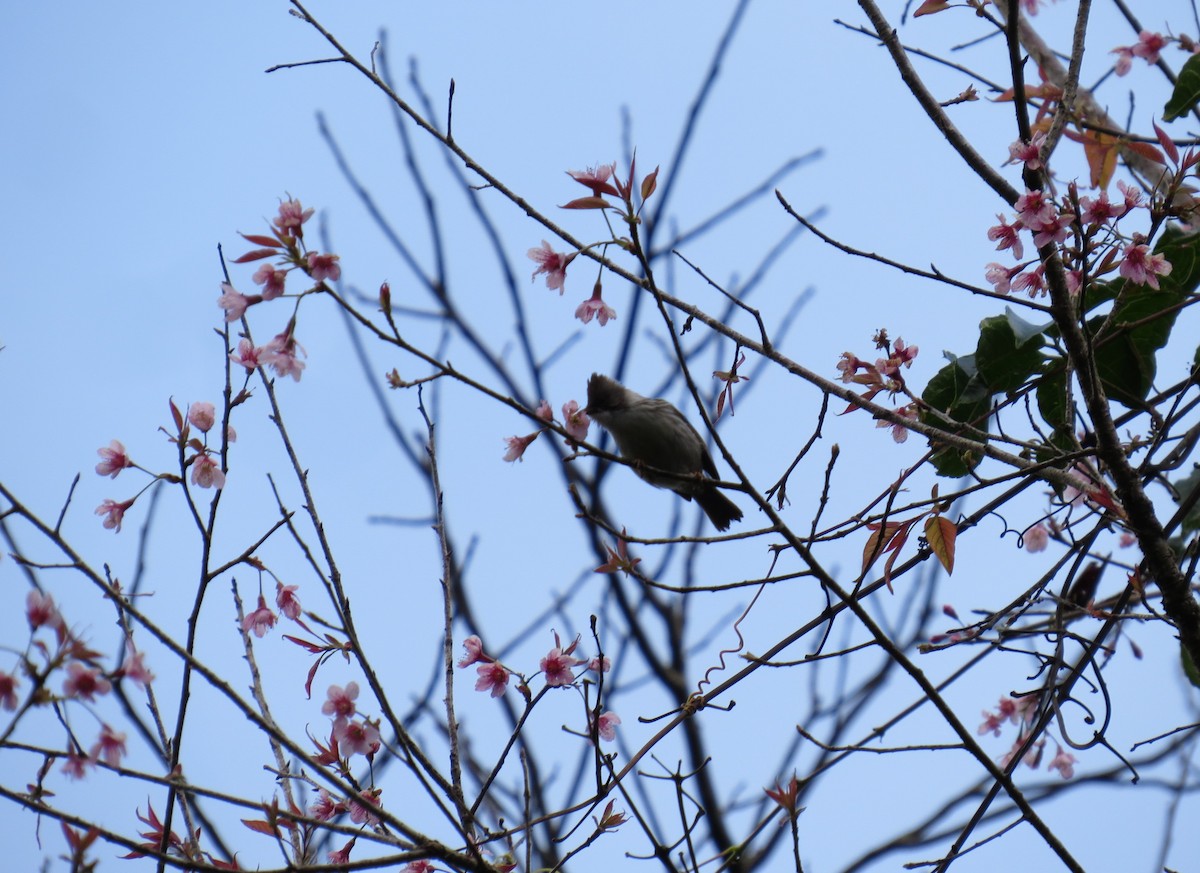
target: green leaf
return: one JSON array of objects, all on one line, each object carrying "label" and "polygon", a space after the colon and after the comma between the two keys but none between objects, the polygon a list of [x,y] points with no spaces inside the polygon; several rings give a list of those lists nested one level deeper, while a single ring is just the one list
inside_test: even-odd
[{"label": "green leaf", "polygon": [[1200,688],[1200,670],[1181,641],[1180,646],[1180,657],[1183,670],[1190,683],[1195,687]]},{"label": "green leaf", "polygon": [[[1172,266],[1172,273],[1159,279],[1160,287],[1158,291],[1120,279],[1105,284],[1117,295],[1112,311],[1107,316],[1097,315],[1088,320],[1088,327],[1094,335],[1097,368],[1106,392],[1112,398],[1132,408],[1138,408],[1150,392],[1156,372],[1156,353],[1165,346],[1176,321],[1179,306],[1200,284],[1200,234],[1182,232],[1173,226],[1167,226],[1154,251],[1163,254]],[[1107,318],[1108,323],[1104,333],[1098,333]]]},{"label": "green leaf", "polygon": [[[974,356],[955,357],[948,354],[950,362],[929,381],[921,397],[925,403],[956,421],[983,426],[991,412],[991,393],[978,373]],[[939,474],[949,477],[959,477],[969,472],[982,459],[975,454],[963,453],[951,447],[936,450],[931,459]],[[957,432],[956,428],[949,427],[941,417],[926,411],[921,414],[922,422],[949,432]]]},{"label": "green leaf", "polygon": [[1193,54],[1184,64],[1179,74],[1175,88],[1163,111],[1163,120],[1168,122],[1190,113],[1200,99],[1200,56]]},{"label": "green leaf", "polygon": [[[1032,328],[1010,313],[1005,316],[995,316],[984,319],[980,326],[980,334],[975,357],[980,377],[992,394],[1013,392],[1022,386],[1040,369],[1043,359],[1040,349],[1043,343],[1041,331]],[[1017,333],[1011,319],[1015,319],[1024,336],[1023,340]]]},{"label": "green leaf", "polygon": [[[1200,485],[1200,465],[1193,468],[1192,472],[1185,477],[1173,483],[1174,490],[1178,495],[1177,503],[1181,503],[1187,500]],[[1191,509],[1191,511],[1181,520],[1180,529],[1185,535],[1200,529],[1200,502]]]}]

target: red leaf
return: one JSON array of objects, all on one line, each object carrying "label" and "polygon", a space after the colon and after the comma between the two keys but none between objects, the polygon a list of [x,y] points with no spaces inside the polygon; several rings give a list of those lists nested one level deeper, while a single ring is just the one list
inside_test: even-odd
[{"label": "red leaf", "polygon": [[655,170],[643,179],[641,187],[641,197],[643,202],[647,200],[654,192],[657,186],[656,180],[660,167],[656,166]]},{"label": "red leaf", "polygon": [[274,249],[255,249],[233,260],[233,263],[245,263],[276,256],[279,253]]},{"label": "red leaf", "polygon": [[1172,164],[1179,165],[1179,156],[1177,148],[1170,138],[1157,124],[1152,122],[1153,128],[1158,139],[1164,150],[1170,158]]},{"label": "red leaf", "polygon": [[611,208],[611,205],[601,197],[592,196],[573,200],[561,206],[560,208],[569,209],[602,209]]},{"label": "red leaf", "polygon": [[242,233],[241,236],[246,240],[254,244],[262,246],[267,246],[275,248],[283,248],[283,244],[275,238],[263,235],[247,234]]}]

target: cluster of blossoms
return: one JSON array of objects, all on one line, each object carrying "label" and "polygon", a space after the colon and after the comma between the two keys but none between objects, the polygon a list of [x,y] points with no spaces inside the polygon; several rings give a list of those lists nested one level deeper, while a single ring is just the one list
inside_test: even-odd
[{"label": "cluster of blossoms", "polygon": [[1134,58],[1140,58],[1150,65],[1158,64],[1161,52],[1168,44],[1175,42],[1180,50],[1192,54],[1200,53],[1200,43],[1185,35],[1174,37],[1155,32],[1142,30],[1139,34],[1138,39],[1133,45],[1116,47],[1109,52],[1118,56],[1113,68],[1118,76],[1125,76],[1130,70]]},{"label": "cluster of blossoms", "polygon": [[[608,672],[612,667],[609,657],[577,658],[574,654],[580,642],[578,635],[565,649],[556,631],[554,635],[555,644],[541,660],[539,666],[547,688],[575,686],[584,673],[590,672],[597,674]],[[475,690],[489,692],[493,698],[501,696],[506,690],[510,678],[515,672],[485,652],[481,638],[472,634],[462,642],[466,653],[456,664],[461,669],[476,664],[477,679]],[[593,721],[593,714],[589,711],[589,736],[594,732],[601,740],[610,741],[615,740],[615,729],[622,722],[617,714],[606,710]],[[532,697],[526,678],[519,676],[518,689],[528,702]],[[580,667],[585,668],[578,674],[574,671]]]},{"label": "cluster of blossoms", "polygon": [[[242,319],[249,307],[284,296],[288,273],[299,270],[315,283],[311,288],[299,293],[297,297],[323,289],[326,281],[337,281],[341,275],[339,255],[308,251],[304,245],[303,226],[313,215],[313,208],[305,209],[298,200],[290,199],[280,203],[277,216],[272,220],[271,235],[242,234],[244,239],[260,247],[235,259],[234,263],[244,263],[273,258],[274,262],[262,264],[252,276],[253,283],[263,286],[259,294],[247,295],[239,292],[229,283],[222,283],[218,304],[225,312],[226,323]],[[306,349],[295,340],[295,314],[284,330],[264,345],[257,347],[247,339],[242,339],[230,359],[250,372],[260,366],[270,366],[278,376],[290,376],[298,382],[306,364],[299,358],[306,355]]]},{"label": "cluster of blossoms", "polygon": [[[1037,258],[1021,262],[1025,251],[1021,231],[1031,232],[1035,247],[1063,243],[1073,233],[1076,243],[1064,251],[1069,268],[1066,275],[1067,289],[1078,294],[1085,275],[1096,277],[1117,268],[1120,276],[1135,284],[1159,290],[1159,277],[1170,275],[1172,266],[1163,255],[1151,252],[1145,236],[1135,232],[1125,238],[1118,231],[1118,222],[1137,208],[1150,209],[1142,201],[1142,191],[1118,180],[1122,200],[1113,202],[1104,191],[1096,197],[1078,196],[1075,186],[1071,185],[1065,202],[1059,205],[1042,190],[1031,190],[1020,196],[1015,204],[1016,214],[1011,222],[998,214],[998,223],[988,230],[987,237],[997,243],[997,250],[1010,249],[1019,263],[1009,268],[994,261],[986,266],[986,278],[998,294],[1025,291],[1032,299],[1048,293],[1043,262]],[[1036,134],[1032,143],[1010,146],[1013,153],[1028,164],[1034,161],[1040,134]]]},{"label": "cluster of blossoms", "polygon": [[[184,465],[191,468],[190,482],[197,487],[222,489],[225,485],[226,476],[214,451],[207,443],[207,435],[216,423],[216,411],[213,403],[197,402],[189,406],[185,417],[172,401],[170,406],[176,429],[175,435],[169,437],[170,442],[185,445]],[[103,517],[103,527],[119,533],[126,513],[155,480],[178,482],[182,480],[173,474],[149,474],[154,478],[140,491],[126,501],[104,500],[94,513]],[[96,474],[114,479],[125,469],[134,468],[148,472],[131,460],[125,447],[120,441],[113,439],[107,447],[96,450],[101,459],[95,466]],[[231,424],[226,428],[225,443],[233,443],[238,437]],[[204,439],[189,437],[192,426],[202,433]]]},{"label": "cluster of blossoms", "polygon": [[[29,653],[41,653],[45,663],[39,666],[26,658],[23,672],[37,678],[37,685],[45,686],[51,672],[64,671],[60,700],[92,703],[111,692],[115,681],[128,680],[143,689],[156,678],[144,663],[144,654],[137,650],[132,639],[127,639],[124,661],[116,671],[106,673],[99,665],[100,654],[92,650],[69,627],[51,595],[35,589],[27,593],[25,613],[32,639],[42,629],[53,634],[53,645],[41,639],[27,649]],[[126,735],[116,731],[106,723],[102,723],[96,740],[86,752],[71,735],[62,772],[72,779],[84,779],[89,768],[101,762],[113,768],[119,767],[126,752]],[[15,712],[20,704],[18,692],[21,683],[17,672],[0,671],[0,707]]]},{"label": "cluster of blossoms", "polygon": [[[562,408],[563,421],[562,426],[568,435],[567,444],[573,448],[586,439],[591,424],[590,419],[585,410],[574,399],[564,404]],[[525,450],[548,428],[544,427],[523,436],[505,437],[506,449],[503,459],[508,462],[522,461]],[[540,420],[550,423],[554,420],[552,411],[547,401],[541,400],[535,414]]]},{"label": "cluster of blossoms", "polygon": [[[579,171],[568,171],[568,175],[591,192],[589,196],[575,199],[562,206],[568,209],[614,210],[632,230],[640,221],[639,212],[656,188],[658,168],[641,180],[638,192],[640,203],[634,203],[635,159],[631,164],[628,178],[622,182],[617,175],[615,162]],[[538,265],[531,278],[544,274],[548,289],[564,293],[567,268],[580,252],[555,252],[549,242],[543,240],[541,246],[529,249],[526,255]],[[575,317],[587,325],[595,318],[602,327],[617,317],[615,310],[603,301],[601,281],[598,277],[593,286],[592,294],[576,308]],[[631,251],[634,244],[628,237],[612,241],[623,248]]]},{"label": "cluster of blossoms", "polygon": [[[1018,726],[1018,735],[1011,748],[999,761],[1000,767],[1007,767],[1025,742],[1038,714],[1037,696],[1031,694],[1015,698],[1002,697],[995,712],[987,710],[982,712],[984,719],[977,731],[980,736],[991,733],[999,738],[1005,722]],[[1063,779],[1073,778],[1076,758],[1059,745],[1046,769],[1058,772]],[[1042,737],[1037,740],[1024,755],[1023,762],[1032,769],[1039,767],[1042,761],[1046,739]]]},{"label": "cluster of blossoms", "polygon": [[[906,345],[902,338],[897,338],[893,343],[889,338],[886,330],[880,330],[873,339],[876,348],[884,353],[884,357],[877,358],[874,363],[862,360],[849,351],[843,353],[836,366],[840,381],[847,384],[857,384],[866,387],[862,394],[864,399],[871,400],[881,392],[886,392],[892,397],[903,394],[910,397],[901,369],[910,368],[919,351],[919,347]],[[902,424],[879,420],[876,427],[891,428],[893,439],[898,443],[906,442],[909,430]],[[897,408],[895,413],[909,420],[916,420],[919,412],[918,403],[915,398],[910,402]],[[844,412],[849,412],[860,408],[852,404]]]}]

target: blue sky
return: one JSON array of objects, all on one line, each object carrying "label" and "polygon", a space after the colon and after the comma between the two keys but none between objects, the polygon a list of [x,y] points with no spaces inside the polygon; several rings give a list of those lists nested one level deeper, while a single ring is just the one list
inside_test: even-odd
[{"label": "blue sky", "polygon": [[[170,4],[6,4],[0,14],[10,44],[0,59],[8,132],[0,141],[10,279],[0,312],[0,478],[48,517],[56,515],[76,471],[84,474],[65,528],[86,553],[128,576],[135,559],[134,517],[120,537],[102,530],[91,508],[136,486],[94,476],[95,449],[116,437],[148,468],[169,466],[167,403],[220,399],[219,243],[230,256],[245,248],[236,232],[259,232],[286,192],[317,208],[351,283],[369,295],[386,279],[396,300],[416,293],[414,280],[339,175],[316,123],[321,112],[356,170],[427,270],[432,267],[415,191],[401,163],[388,104],[350,69],[330,64],[264,73],[272,65],[329,56],[329,48],[282,3],[219,1],[199,7]],[[439,112],[455,79],[455,136],[465,149],[518,192],[585,239],[601,229],[553,207],[580,193],[563,172],[622,157],[622,107],[628,108],[640,166],[676,176],[675,218],[693,226],[800,154],[822,153],[781,180],[778,188],[803,212],[823,211],[822,228],[848,243],[983,284],[983,264],[997,258],[984,234],[1002,205],[975,182],[917,112],[881,50],[831,18],[859,19],[856,4],[752,3],[697,131],[697,145],[680,167],[666,162],[732,5],[608,3],[477,4],[319,3],[310,11],[362,57],[385,27],[396,73],[413,58]],[[396,648],[396,664],[427,670],[437,591],[404,580],[437,576],[433,550],[366,518],[418,514],[423,500],[394,456],[333,308],[313,306],[303,312],[300,337],[310,352],[304,380],[279,386],[295,436],[365,605],[364,624]],[[582,573],[579,537],[549,453],[502,465],[502,437],[529,430],[523,419],[450,388],[443,399],[447,502],[461,532],[478,531],[473,561],[495,580],[477,595],[503,638],[524,626],[530,609]],[[775,324],[798,294],[813,292],[783,345],[789,354],[828,376],[845,349],[867,357],[879,326],[923,348],[911,378],[918,386],[941,365],[941,350],[970,351],[977,322],[999,308],[845,256],[806,236],[786,252],[753,302]],[[530,329],[543,352],[573,342],[548,379],[552,407],[581,396],[588,373],[610,367],[621,337],[624,291],[611,289],[618,322],[584,328],[570,316],[592,280],[578,275],[563,299],[526,280],[524,252],[547,234],[497,196],[486,201],[523,288]],[[771,481],[813,421],[817,393],[774,375],[764,377],[722,431],[761,481]],[[455,229],[449,272],[488,340],[500,347],[513,326],[487,252],[430,141],[417,147]],[[284,470],[260,397],[237,421],[240,436],[221,544],[234,550],[273,512],[264,472]],[[830,422],[826,436],[846,449],[843,512],[850,512],[919,455],[919,440],[900,448],[859,415]],[[769,196],[685,254],[718,280],[734,283],[792,227]],[[179,620],[195,565],[194,545],[173,541],[186,515],[166,507],[152,559],[156,614]],[[997,529],[961,545],[956,585],[1000,586],[985,602],[1002,603],[1006,573],[1033,578],[1028,561]],[[998,165],[1013,137],[1008,112],[982,100],[954,109],[954,117]],[[676,504],[618,470],[608,497],[619,517],[648,530]],[[856,797],[853,767],[826,808],[812,809],[813,833],[834,833],[856,803],[886,819],[889,798]],[[809,594],[774,591],[750,627],[765,641],[809,607]],[[944,50],[972,31],[963,14],[925,19],[902,32],[905,40]],[[20,639],[24,580],[8,559],[0,560],[4,639]],[[1188,701],[1173,676],[1172,648],[1149,638],[1143,673],[1159,677],[1172,706]],[[987,707],[1024,675],[997,670],[955,702],[967,713]],[[13,869],[31,869],[58,834],[42,822],[47,848],[37,849],[30,815],[5,810],[25,836]],[[262,749],[231,748],[208,776],[219,781],[260,768]],[[712,561],[714,575],[764,571],[761,548],[747,546]],[[630,386],[649,392],[662,377],[661,355],[649,341],[640,349]],[[1128,802],[1096,805],[1091,827],[1070,834],[1085,859],[1101,821],[1129,815]],[[1089,60],[1092,82],[1106,67],[1108,46],[1133,39],[1102,20]],[[1143,718],[1145,702],[1132,693],[1121,739],[1140,740],[1164,722]],[[923,65],[942,97],[956,95],[970,80],[958,71]],[[281,698],[307,665],[276,642]],[[715,310],[720,301],[677,264],[675,279],[691,300]],[[111,615],[72,615],[104,645],[112,642]],[[228,615],[208,616],[213,658],[226,656]],[[407,427],[416,427],[412,395],[390,399]],[[281,328],[286,315],[264,315],[255,332],[264,339]],[[745,728],[733,719],[709,727],[734,742]],[[1069,20],[1069,3],[1038,18],[1048,28]],[[131,812],[146,795],[138,786],[113,801]],[[1124,85],[1105,92],[1119,118],[1126,113]],[[1195,857],[1195,835],[1176,834],[1180,858]],[[412,363],[381,354],[372,372],[402,368]],[[0,779],[18,786],[31,777],[4,764]],[[810,495],[798,488],[796,516],[812,508]],[[1154,101],[1141,101],[1134,120],[1148,122]],[[252,269],[234,268],[234,283],[246,289]],[[479,368],[468,351],[456,349],[455,363]],[[971,596],[951,588],[946,598],[975,605]],[[86,794],[86,786],[62,785],[63,797]],[[472,699],[463,705],[482,720],[488,711]]]}]

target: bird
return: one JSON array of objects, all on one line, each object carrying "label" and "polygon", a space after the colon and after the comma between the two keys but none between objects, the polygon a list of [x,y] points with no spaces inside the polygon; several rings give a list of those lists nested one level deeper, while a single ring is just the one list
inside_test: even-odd
[{"label": "bird", "polygon": [[717,488],[715,481],[718,477],[714,461],[700,434],[674,405],[664,399],[644,397],[605,375],[593,373],[588,382],[586,413],[613,437],[623,458],[629,460],[634,471],[639,477],[657,487],[670,489],[690,502],[693,497],[718,531],[726,531],[732,522],[743,519],[743,511]]}]

